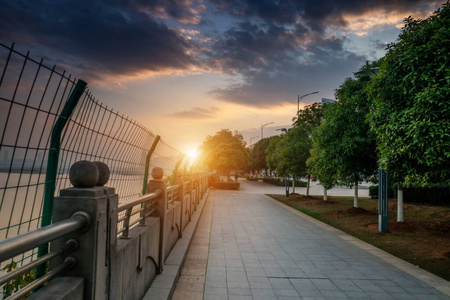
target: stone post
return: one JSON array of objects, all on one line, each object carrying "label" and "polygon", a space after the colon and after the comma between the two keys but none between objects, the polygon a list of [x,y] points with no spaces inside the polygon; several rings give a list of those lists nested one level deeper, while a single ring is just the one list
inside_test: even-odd
[{"label": "stone post", "polygon": [[158,272],[162,273],[163,269],[164,259],[165,231],[165,222],[167,210],[167,186],[163,178],[164,173],[163,169],[159,167],[152,168],[151,176],[154,178],[148,181],[147,188],[147,193],[151,193],[160,190],[162,193],[155,199],[156,203],[156,208],[158,212],[160,219],[160,238],[159,245]]},{"label": "stone post", "polygon": [[180,217],[179,238],[183,237],[182,236],[183,230],[183,217],[185,213],[185,207],[184,202],[185,204],[184,195],[184,180],[182,176],[181,177],[181,172],[178,171],[176,175],[174,184],[176,185],[180,184],[180,187],[177,192],[177,194],[176,201],[180,201],[181,208],[180,211]]},{"label": "stone post", "polygon": [[[84,299],[110,299],[109,291],[110,287],[109,283],[111,278],[111,254],[116,248],[116,235],[118,198],[113,188],[103,187],[109,177],[109,169],[105,164],[98,162],[79,161],[72,166],[69,173],[69,178],[74,187],[61,190],[59,196],[54,199],[53,222],[57,222],[69,218],[76,212],[82,212],[88,214],[91,220],[90,227],[81,232],[74,233],[51,242],[51,249],[54,251],[60,248],[70,239],[75,239],[78,243],[78,249],[68,254],[76,259],[76,266],[72,269],[66,271],[60,276],[80,277],[85,278]],[[49,267],[51,270],[64,260],[66,255],[52,260]]]}]

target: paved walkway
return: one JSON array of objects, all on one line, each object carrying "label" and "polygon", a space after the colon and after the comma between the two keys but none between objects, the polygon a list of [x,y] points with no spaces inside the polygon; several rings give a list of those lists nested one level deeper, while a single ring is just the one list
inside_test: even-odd
[{"label": "paved walkway", "polygon": [[[178,282],[172,299],[262,299],[450,299],[449,296],[432,287],[429,283],[443,290],[450,290],[449,283],[421,270],[416,271],[412,266],[324,224],[314,220],[279,203],[262,194],[255,194],[258,183],[243,182],[242,192],[212,190],[207,201]],[[265,193],[271,188],[261,183]]]}]

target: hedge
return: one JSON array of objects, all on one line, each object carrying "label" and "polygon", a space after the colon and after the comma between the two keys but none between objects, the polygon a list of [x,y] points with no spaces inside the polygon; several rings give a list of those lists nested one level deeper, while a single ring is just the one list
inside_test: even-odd
[{"label": "hedge", "polygon": [[238,182],[216,182],[212,185],[217,189],[226,190],[239,190],[240,188],[240,183]]},{"label": "hedge", "polygon": [[[285,186],[285,179],[273,178],[262,178],[263,182],[275,185],[281,186]],[[307,183],[302,181],[295,181],[295,186],[298,187],[306,187],[307,185]],[[289,186],[292,186],[292,180],[289,180]]]},{"label": "hedge", "polygon": [[[406,203],[419,203],[423,204],[446,205],[450,205],[450,186],[444,185],[438,185],[440,186],[426,187],[411,187],[403,188],[403,201]],[[378,198],[378,185],[374,186],[369,186],[369,195],[373,198]],[[392,198],[397,194],[392,185],[389,191],[389,198]]]}]

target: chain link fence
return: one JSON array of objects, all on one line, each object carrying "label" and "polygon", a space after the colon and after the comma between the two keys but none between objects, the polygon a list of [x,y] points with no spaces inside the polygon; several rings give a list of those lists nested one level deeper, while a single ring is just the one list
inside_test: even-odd
[{"label": "chain link fence", "polygon": [[[71,100],[71,95],[77,87],[77,80],[64,71],[59,71],[56,66],[48,68],[42,60],[31,59],[29,53],[23,54],[13,49],[15,45],[9,46],[0,43],[0,195],[0,241],[47,225],[42,215],[51,214],[51,209],[46,212],[45,208],[61,190],[71,186],[68,175],[70,166],[77,161],[84,160],[104,162],[109,166],[111,173],[108,185],[115,188],[121,203],[139,197],[145,190],[146,172],[151,172],[152,168],[157,166],[163,168],[166,176],[171,176],[182,155],[179,151],[165,142],[143,126],[96,100],[89,90],[83,88],[81,96],[65,120],[64,110]],[[14,262],[20,265],[37,257],[37,250],[35,249],[19,257],[14,258]],[[62,120],[65,125],[55,138],[55,124],[58,125],[58,120]],[[2,262],[1,267],[4,273],[12,262]],[[57,141],[58,149],[53,148],[52,139]],[[54,176],[50,171],[51,167],[55,169]],[[148,157],[150,162],[145,165]]]}]

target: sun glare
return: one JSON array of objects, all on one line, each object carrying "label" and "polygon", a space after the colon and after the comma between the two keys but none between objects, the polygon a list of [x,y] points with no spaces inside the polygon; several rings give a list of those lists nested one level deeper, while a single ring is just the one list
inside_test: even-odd
[{"label": "sun glare", "polygon": [[197,149],[190,149],[187,153],[188,156],[191,161],[193,161],[197,159],[198,155]]}]

